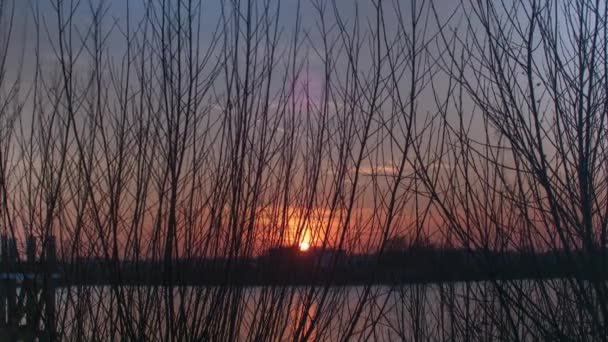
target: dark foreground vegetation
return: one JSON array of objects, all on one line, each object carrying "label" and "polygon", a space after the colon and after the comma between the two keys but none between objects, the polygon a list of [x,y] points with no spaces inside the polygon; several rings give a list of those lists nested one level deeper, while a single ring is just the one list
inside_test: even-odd
[{"label": "dark foreground vegetation", "polygon": [[[5,240],[0,267],[0,342],[37,337],[52,341],[503,341],[608,341],[608,283],[605,278],[608,240],[608,6],[601,0],[0,0],[0,240]],[[310,246],[307,253],[275,246]],[[65,286],[55,286],[56,274]]]}]

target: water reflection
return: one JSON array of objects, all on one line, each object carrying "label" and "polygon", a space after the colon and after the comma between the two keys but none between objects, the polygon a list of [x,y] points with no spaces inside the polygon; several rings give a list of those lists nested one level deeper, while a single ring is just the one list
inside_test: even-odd
[{"label": "water reflection", "polygon": [[[510,282],[501,286],[500,293],[492,282],[400,286],[344,287],[185,287],[174,288],[152,287],[73,287],[60,289],[58,296],[58,332],[63,340],[102,340],[203,341],[207,340],[278,341],[337,341],[345,339],[367,341],[406,340],[479,340],[512,339],[515,335],[525,340],[546,337],[544,323],[530,320],[530,312],[550,312],[563,315],[567,313],[568,291],[561,280],[543,282],[529,281]],[[524,310],[504,301],[512,295],[512,300],[529,300]],[[567,330],[567,322],[552,327]],[[516,329],[509,323],[514,317],[518,320]],[[528,299],[514,297],[528,292]],[[555,321],[546,320],[547,324],[555,325]],[[550,294],[546,288],[556,288]]]}]

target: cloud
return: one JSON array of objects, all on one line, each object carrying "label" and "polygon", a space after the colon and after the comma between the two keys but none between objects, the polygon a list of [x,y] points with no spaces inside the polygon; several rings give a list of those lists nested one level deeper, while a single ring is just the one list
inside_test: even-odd
[{"label": "cloud", "polygon": [[399,171],[397,167],[389,165],[382,165],[376,166],[370,165],[366,165],[359,168],[359,174],[365,176],[381,176],[396,177]]}]

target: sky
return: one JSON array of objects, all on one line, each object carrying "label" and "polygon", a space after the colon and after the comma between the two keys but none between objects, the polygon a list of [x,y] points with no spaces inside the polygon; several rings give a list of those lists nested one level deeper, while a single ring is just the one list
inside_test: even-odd
[{"label": "sky", "polygon": [[[265,163],[262,183],[271,190],[245,198],[257,210],[258,226],[277,226],[276,210],[289,212],[289,239],[297,241],[296,227],[320,226],[319,232],[334,231],[331,239],[338,239],[341,226],[350,226],[348,238],[371,241],[381,235],[364,227],[381,227],[387,223],[387,211],[396,211],[393,234],[411,233],[428,201],[428,194],[412,195],[417,192],[414,165],[425,162],[431,172],[437,171],[442,189],[458,188],[458,176],[462,178],[462,163],[449,148],[456,148],[457,142],[446,140],[445,126],[434,124],[442,120],[454,129],[463,122],[470,145],[480,146],[486,138],[496,143],[497,129],[486,130],[486,124],[470,96],[460,99],[448,74],[454,66],[448,57],[461,55],[463,48],[474,44],[476,35],[484,36],[474,19],[467,23],[466,15],[476,16],[457,1],[437,0],[433,7],[423,2],[383,1],[382,22],[378,21],[373,1],[268,0],[251,2],[254,26],[251,58],[257,58],[254,71],[246,67],[246,2],[242,1],[237,33],[230,1],[201,1],[196,10],[197,35],[192,41],[200,59],[208,53],[209,59],[199,75],[198,91],[206,90],[195,112],[196,123],[176,120],[185,92],[175,86],[188,81],[175,78],[168,86],[158,78],[162,73],[162,55],[157,47],[159,30],[151,22],[159,23],[158,9],[162,1],[83,1],[72,11],[66,7],[75,2],[63,1],[63,19],[72,18],[71,35],[62,42],[73,47],[74,92],[80,103],[74,121],[84,139],[91,138],[104,165],[98,172],[101,180],[116,166],[113,158],[119,149],[119,139],[112,139],[120,122],[120,97],[129,93],[126,120],[133,130],[138,127],[139,95],[147,93],[146,117],[153,117],[158,136],[174,139],[167,131],[172,127],[185,136],[185,166],[180,179],[197,179],[199,192],[205,192],[220,184],[245,218],[247,211],[236,204],[238,190],[230,192],[234,182],[247,197],[245,189],[255,189],[256,167]],[[64,110],[62,101],[54,102],[54,82],[62,83],[58,54],[59,39],[54,0],[14,1],[13,29],[2,92],[20,75],[19,103],[23,106],[19,124],[23,136],[30,134],[32,119]],[[89,97],[94,97],[92,51],[93,13],[100,13],[103,48],[101,80],[104,104],[94,130],[86,130],[92,117],[87,106],[95,107]],[[176,153],[163,144],[131,157],[134,163],[142,158],[162,170]],[[150,226],[157,217],[154,210],[165,194],[161,186],[163,174],[149,174],[154,183],[149,200]],[[401,183],[396,189],[398,207],[390,209],[391,194],[406,145],[417,147],[420,157],[411,150],[403,167]],[[439,35],[435,15],[445,24],[445,32],[464,32],[458,44],[448,35]],[[221,167],[232,162],[244,168],[241,174],[222,175]],[[412,3],[420,7],[418,29],[412,33]],[[128,41],[145,52],[126,61]],[[491,86],[469,69],[464,73],[481,87]],[[433,232],[443,225],[440,219],[423,218]],[[34,114],[34,77],[39,77],[37,92],[41,100]],[[189,55],[169,56],[172,62],[187,65]],[[410,45],[416,36],[416,64],[412,66]],[[479,62],[473,52],[461,62],[469,66]],[[188,184],[184,181],[178,195],[186,204]],[[410,107],[411,80],[416,80],[415,103]],[[174,49],[187,42],[171,37],[167,43]],[[288,157],[295,158],[291,175],[287,171]],[[276,195],[288,191],[288,201],[280,202]],[[292,60],[295,35],[298,33],[296,60]],[[141,83],[139,66],[143,65],[147,79]],[[350,205],[357,209],[352,217],[344,213]],[[69,137],[70,149],[76,149],[76,137]],[[262,17],[265,3],[273,15]],[[270,46],[276,48],[273,60],[268,60]],[[524,18],[527,12],[519,9],[513,16]],[[209,204],[199,204],[207,215],[211,210]],[[234,157],[246,148],[250,150],[241,159]],[[468,175],[474,185],[482,175]],[[414,138],[406,138],[410,121]],[[503,2],[505,11],[509,13],[512,2]],[[32,164],[44,165],[37,155]],[[214,79],[205,89],[207,76]],[[313,206],[313,214],[301,209]],[[126,82],[126,64],[131,68]],[[154,20],[144,21],[147,12]],[[323,235],[305,231],[311,237]],[[124,38],[128,28],[132,38]],[[129,143],[137,141],[134,132]],[[361,239],[360,234],[376,236]],[[251,89],[241,88],[246,81]],[[26,153],[16,148],[15,155]],[[505,164],[511,162],[505,152]],[[61,137],[61,127],[54,133]],[[309,222],[299,224],[305,216]],[[104,204],[103,192],[98,195]],[[370,87],[376,79],[377,88]]]}]

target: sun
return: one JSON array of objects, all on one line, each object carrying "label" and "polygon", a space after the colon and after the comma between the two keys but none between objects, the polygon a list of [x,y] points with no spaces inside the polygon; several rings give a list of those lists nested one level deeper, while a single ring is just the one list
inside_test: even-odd
[{"label": "sun", "polygon": [[310,246],[310,244],[306,241],[302,241],[299,246],[300,251],[305,252],[309,250]]}]

